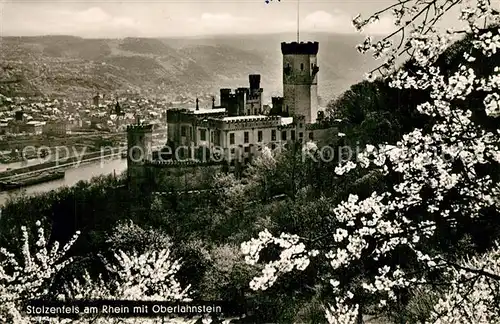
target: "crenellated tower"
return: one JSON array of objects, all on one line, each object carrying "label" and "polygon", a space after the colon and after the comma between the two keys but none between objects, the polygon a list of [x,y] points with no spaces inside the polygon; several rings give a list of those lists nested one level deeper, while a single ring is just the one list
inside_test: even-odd
[{"label": "crenellated tower", "polygon": [[296,42],[286,43],[284,42],[280,44],[283,57],[283,104],[282,109],[284,113],[290,116],[301,115],[305,117],[305,123],[315,123],[317,119],[318,109],[318,99],[317,76],[319,69],[317,62],[317,54],[319,50],[319,42]]},{"label": "crenellated tower", "polygon": [[147,177],[145,165],[146,161],[150,161],[152,157],[153,124],[144,125],[139,124],[135,125],[131,125],[127,127],[127,175],[129,184],[129,188],[133,191],[140,190],[144,190],[143,186],[147,184]]}]

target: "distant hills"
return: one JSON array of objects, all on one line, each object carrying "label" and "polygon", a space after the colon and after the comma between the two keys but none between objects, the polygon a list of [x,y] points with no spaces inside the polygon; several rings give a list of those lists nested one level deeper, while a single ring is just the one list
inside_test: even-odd
[{"label": "distant hills", "polygon": [[[218,94],[218,88],[247,86],[248,74],[259,72],[262,76],[262,85],[265,97],[281,94],[281,59],[280,42],[293,40],[293,35],[271,35],[222,36],[176,39],[133,38],[117,39],[87,39],[70,36],[0,37],[0,93],[9,96],[21,95],[26,96],[41,95],[80,98],[88,98],[97,92],[114,94],[128,91],[174,99],[179,95],[190,97],[208,93]],[[326,101],[348,89],[350,85],[360,80],[365,72],[377,63],[370,58],[357,53],[354,47],[362,40],[360,36],[329,34],[302,35],[303,40],[320,41],[319,64],[319,95]]]}]

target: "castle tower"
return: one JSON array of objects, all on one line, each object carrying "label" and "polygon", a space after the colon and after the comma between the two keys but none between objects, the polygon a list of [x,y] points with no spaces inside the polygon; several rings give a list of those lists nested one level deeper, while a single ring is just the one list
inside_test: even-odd
[{"label": "castle tower", "polygon": [[145,185],[147,185],[147,173],[146,175],[145,161],[152,160],[152,155],[153,125],[149,124],[150,125],[131,125],[127,127],[127,174],[130,191],[143,190]]},{"label": "castle tower", "polygon": [[227,88],[224,88],[220,89],[220,106],[224,108],[228,109],[231,92],[231,89]]},{"label": "castle tower", "polygon": [[317,63],[317,55],[319,48],[319,42],[296,42],[286,43],[284,42],[280,44],[283,57],[283,112],[290,116],[301,115],[305,117],[305,123],[315,123],[317,118],[318,108],[317,74],[319,70]]},{"label": "castle tower", "polygon": [[260,86],[261,78],[260,74],[249,74],[249,91],[246,106],[247,115],[256,115],[261,114],[262,110],[262,96],[263,90]]}]

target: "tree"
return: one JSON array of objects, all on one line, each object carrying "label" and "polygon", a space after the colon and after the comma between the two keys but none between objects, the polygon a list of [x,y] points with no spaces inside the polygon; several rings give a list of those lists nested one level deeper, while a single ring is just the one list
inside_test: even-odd
[{"label": "tree", "polygon": [[[68,301],[99,299],[124,300],[178,301],[189,302],[189,286],[183,289],[175,276],[181,265],[180,261],[173,258],[170,251],[169,242],[153,233],[141,230],[133,224],[117,226],[122,231],[111,236],[119,242],[117,246],[133,241],[139,237],[148,237],[153,244],[142,252],[115,250],[114,257],[111,262],[103,258],[108,273],[93,278],[86,269],[81,277],[66,283],[64,291],[53,290],[57,275],[75,259],[66,255],[77,239],[81,232],[76,233],[66,245],[61,248],[57,242],[47,243],[41,221],[36,221],[38,239],[32,247],[26,226],[21,227],[21,240],[22,248],[21,255],[9,252],[4,248],[0,248],[0,320],[6,323],[23,324],[44,322],[57,324],[78,323],[88,323],[89,318],[83,317],[77,319],[30,316],[22,313],[22,309],[27,301],[35,299],[50,300]],[[201,320],[204,324],[213,321],[208,317],[198,316],[194,318],[173,318],[169,319],[153,318],[146,320],[139,318],[108,318],[102,316],[93,319],[93,323],[193,323]],[[130,230],[129,235],[122,233],[124,229]]]},{"label": "tree", "polygon": [[465,321],[472,323],[493,323],[498,321],[498,315],[500,312],[498,301],[500,284],[500,265],[498,261],[500,256],[500,250],[497,243],[493,249],[482,255],[478,256],[474,256],[457,264],[450,268],[449,273],[451,285],[442,297],[437,301],[431,314],[431,321],[435,323],[462,323]]},{"label": "tree", "polygon": [[[500,113],[500,67],[493,66],[491,70],[476,72],[473,60],[495,56],[500,43],[498,28],[491,24],[500,22],[500,13],[485,0],[479,0],[472,5],[463,1],[440,0],[424,1],[405,0],[397,3],[365,19],[358,16],[352,20],[358,31],[371,22],[377,21],[382,13],[391,9],[398,25],[395,32],[374,43],[369,36],[358,48],[362,52],[373,51],[376,58],[384,57],[385,62],[366,76],[373,82],[375,71],[390,79],[391,87],[430,91],[430,100],[418,105],[416,110],[433,118],[432,127],[426,130],[416,128],[406,134],[395,144],[368,145],[355,161],[344,162],[336,168],[336,173],[341,176],[359,168],[378,170],[384,174],[387,182],[393,184],[388,190],[363,196],[351,194],[347,199],[332,207],[331,215],[334,231],[310,240],[295,234],[282,233],[277,238],[265,229],[256,238],[242,244],[242,250],[249,264],[257,264],[266,248],[279,246],[282,250],[277,259],[263,265],[262,275],[251,280],[250,287],[257,290],[266,290],[275,284],[279,277],[296,270],[304,271],[314,257],[325,257],[331,266],[330,271],[322,275],[325,282],[329,281],[335,296],[328,303],[326,318],[331,323],[359,323],[369,309],[381,313],[396,309],[403,309],[408,300],[408,291],[419,286],[434,287],[448,283],[452,289],[443,296],[431,318],[446,323],[465,323],[491,319],[500,315],[498,308],[492,299],[485,298],[479,288],[472,297],[460,282],[471,277],[462,273],[472,273],[482,287],[493,281],[497,284],[500,277],[482,267],[485,261],[476,261],[463,264],[457,262],[455,250],[447,244],[456,242],[479,227],[482,221],[497,217],[500,211],[500,188],[498,176],[500,162],[498,120]],[[468,34],[474,44],[461,53],[463,60],[445,74],[436,64],[456,35]],[[463,4],[461,19],[467,27],[463,30],[441,33],[435,26],[445,13],[459,4]],[[473,302],[474,319],[466,311],[449,311],[445,306],[469,299]],[[396,68],[397,59],[408,53],[412,56],[410,62],[400,69]],[[492,237],[482,240],[485,246],[491,245],[498,233],[493,233]],[[497,255],[493,252],[483,258],[493,261]],[[402,34],[395,47],[392,40],[398,33]],[[356,269],[357,275],[346,276],[344,272]],[[402,312],[397,319],[401,323],[406,321]]]},{"label": "tree", "polygon": [[0,320],[5,323],[24,323],[29,321],[21,314],[21,309],[25,301],[42,297],[46,295],[55,279],[55,275],[72,261],[72,258],[67,258],[66,254],[77,239],[80,233],[78,231],[69,242],[60,249],[59,242],[55,242],[51,245],[47,244],[41,222],[37,220],[36,225],[38,237],[34,248],[30,243],[28,231],[25,226],[21,226],[21,240],[22,248],[21,253],[22,261],[19,260],[19,255],[9,252],[4,248],[0,249],[1,260],[0,261]]}]

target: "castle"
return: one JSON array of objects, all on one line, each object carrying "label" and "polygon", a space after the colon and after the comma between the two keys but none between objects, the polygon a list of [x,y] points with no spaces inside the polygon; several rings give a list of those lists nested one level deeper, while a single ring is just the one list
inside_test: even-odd
[{"label": "castle", "polygon": [[245,164],[258,154],[263,145],[274,148],[290,142],[315,141],[324,130],[316,123],[323,118],[323,113],[318,106],[317,79],[319,68],[317,64],[319,42],[281,43],[281,50],[283,57],[283,97],[272,97],[272,110],[264,115],[262,96],[263,90],[260,86],[261,76],[257,74],[249,74],[249,88],[220,89],[220,102],[217,106],[213,97],[211,108],[200,108],[198,100],[195,107],[188,109],[173,108],[166,111],[168,140],[164,148],[157,152],[152,152],[152,125],[132,125],[127,128],[128,138],[128,176],[130,185],[140,191],[141,185],[149,185],[170,173],[173,168],[195,168],[203,166],[212,166],[216,168],[226,165]]}]

